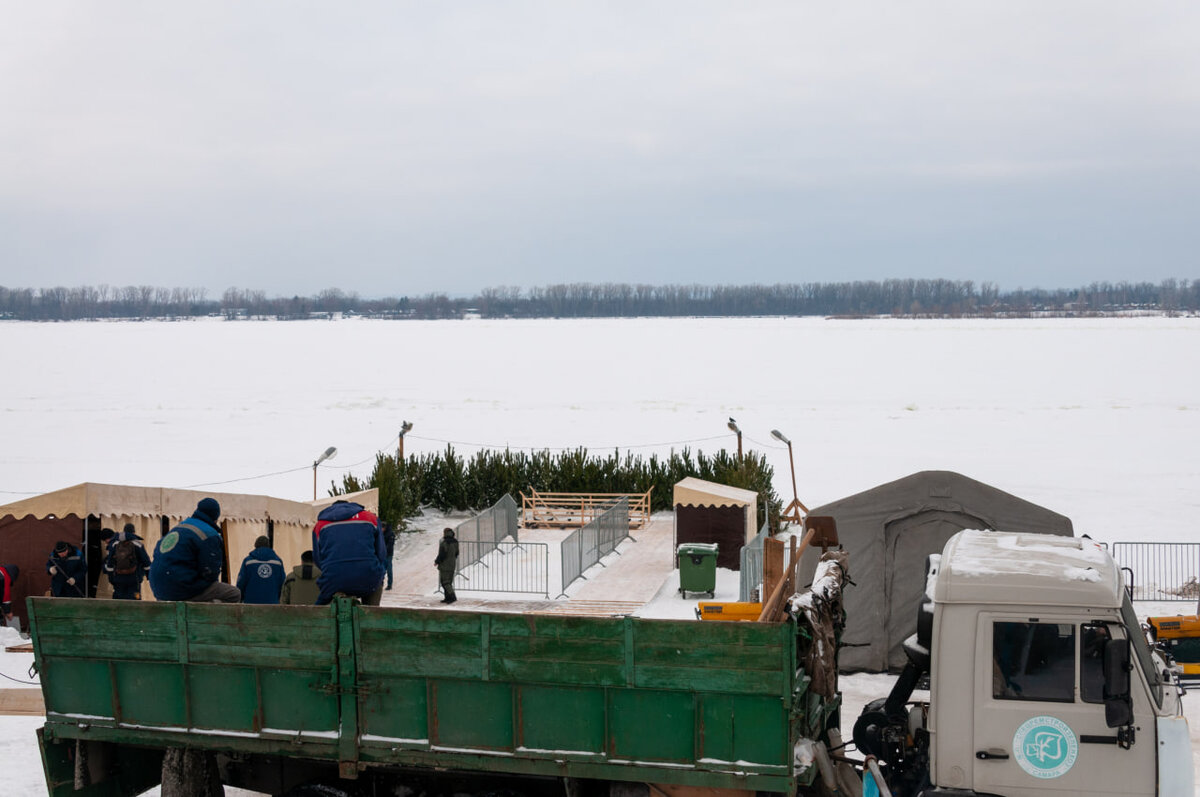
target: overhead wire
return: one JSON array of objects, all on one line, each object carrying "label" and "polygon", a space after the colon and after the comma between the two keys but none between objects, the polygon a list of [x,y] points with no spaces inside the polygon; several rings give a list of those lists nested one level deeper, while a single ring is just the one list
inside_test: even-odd
[{"label": "overhead wire", "polygon": [[41,686],[40,682],[26,681],[21,680],[8,675],[4,673],[0,672],[0,677],[7,679],[16,683],[25,685],[30,686]]}]

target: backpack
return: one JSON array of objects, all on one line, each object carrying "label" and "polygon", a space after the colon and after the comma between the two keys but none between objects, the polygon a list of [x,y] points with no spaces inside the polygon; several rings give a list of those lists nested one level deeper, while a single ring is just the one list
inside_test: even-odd
[{"label": "backpack", "polygon": [[112,569],[115,574],[122,575],[130,575],[138,572],[139,564],[136,544],[130,540],[120,540],[114,548],[112,555]]}]

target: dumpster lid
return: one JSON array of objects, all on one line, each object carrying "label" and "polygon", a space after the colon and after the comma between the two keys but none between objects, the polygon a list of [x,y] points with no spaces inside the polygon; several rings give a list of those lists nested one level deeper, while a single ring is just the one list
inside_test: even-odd
[{"label": "dumpster lid", "polygon": [[677,546],[677,555],[692,554],[711,554],[716,555],[718,552],[718,543],[684,543]]}]

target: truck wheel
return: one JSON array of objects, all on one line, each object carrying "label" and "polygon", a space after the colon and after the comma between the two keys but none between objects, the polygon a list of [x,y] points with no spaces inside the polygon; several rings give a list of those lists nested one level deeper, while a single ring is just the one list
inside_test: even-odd
[{"label": "truck wheel", "polygon": [[189,750],[182,748],[167,748],[164,753],[161,775],[161,797],[221,797],[225,794],[214,756],[210,753],[200,750]]}]

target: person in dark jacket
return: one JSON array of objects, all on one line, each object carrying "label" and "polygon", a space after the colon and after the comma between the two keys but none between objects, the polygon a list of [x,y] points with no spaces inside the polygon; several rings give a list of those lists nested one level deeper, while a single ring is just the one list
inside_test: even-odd
[{"label": "person in dark jacket", "polygon": [[173,600],[202,602],[213,601],[235,603],[240,601],[242,593],[234,586],[220,581],[224,557],[223,540],[217,528],[220,515],[220,504],[210,496],[199,502],[192,516],[177,525],[157,543],[149,574],[151,588],[157,600]]},{"label": "person in dark jacket", "polygon": [[243,561],[237,581],[237,588],[241,591],[243,602],[249,604],[278,604],[285,577],[285,571],[281,559],[270,546],[270,540],[265,536],[259,536],[255,542],[255,547]]},{"label": "person in dark jacket", "polygon": [[456,601],[456,596],[453,584],[457,563],[459,546],[453,529],[446,527],[443,532],[444,536],[439,544],[439,548],[435,563],[439,572],[439,582],[444,595],[442,603],[450,604]]},{"label": "person in dark jacket", "polygon": [[385,521],[381,521],[381,528],[384,540],[386,557],[385,561],[386,583],[385,589],[391,590],[393,586],[393,561],[396,537],[389,523]]},{"label": "person in dark jacket", "polygon": [[46,564],[46,570],[51,576],[51,595],[55,597],[78,598],[86,597],[87,575],[87,564],[80,550],[65,541],[58,541]]},{"label": "person in dark jacket", "polygon": [[312,551],[304,551],[301,556],[302,563],[294,568],[285,579],[281,593],[280,604],[303,605],[314,605],[317,601],[320,592],[316,583],[322,571],[314,565]]},{"label": "person in dark jacket", "polygon": [[14,564],[1,564],[0,569],[0,611],[3,615],[6,624],[11,624],[14,619],[12,609],[12,585],[19,575],[19,567]]},{"label": "person in dark jacket", "polygon": [[317,605],[328,604],[337,592],[360,598],[366,605],[379,605],[383,589],[386,551],[377,517],[356,503],[339,500],[320,512],[313,533],[313,546],[314,564],[322,570],[317,583],[320,590]]},{"label": "person in dark jacket", "polygon": [[140,600],[140,587],[151,564],[149,556],[146,552],[142,538],[137,534],[133,523],[126,523],[120,533],[110,535],[106,545],[106,555],[103,568],[113,589],[113,599]]}]

